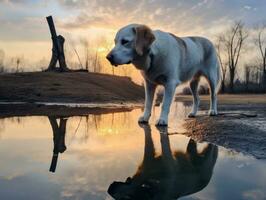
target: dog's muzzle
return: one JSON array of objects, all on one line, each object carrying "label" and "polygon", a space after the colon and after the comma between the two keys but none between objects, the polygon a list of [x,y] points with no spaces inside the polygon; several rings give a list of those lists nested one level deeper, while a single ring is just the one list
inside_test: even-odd
[{"label": "dog's muzzle", "polygon": [[108,54],[106,57],[106,58],[111,64],[112,65],[117,66],[114,62],[114,58],[113,54]]},{"label": "dog's muzzle", "polygon": [[[114,55],[112,54],[108,54],[106,57],[106,58],[111,64],[112,65],[117,67],[119,64],[115,63]],[[126,64],[131,64],[131,61],[126,62],[128,63],[123,63]]]}]

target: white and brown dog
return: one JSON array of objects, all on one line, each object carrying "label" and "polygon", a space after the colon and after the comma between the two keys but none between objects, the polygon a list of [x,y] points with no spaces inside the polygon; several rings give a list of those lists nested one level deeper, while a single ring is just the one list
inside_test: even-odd
[{"label": "white and brown dog", "polygon": [[193,107],[189,117],[194,117],[197,112],[199,104],[199,97],[197,91],[198,84],[200,76],[204,76],[208,80],[210,87],[210,94],[211,98],[209,114],[210,116],[217,115],[217,90],[220,78],[220,69],[215,49],[212,43],[207,39],[200,37],[185,37],[179,38],[172,34],[158,30],[153,31],[145,25],[131,24],[120,29],[116,35],[115,40],[115,47],[108,53],[107,58],[111,64],[116,66],[119,65],[132,63],[141,73],[145,80],[145,107],[143,116],[139,117],[139,122],[148,122],[151,114],[151,110],[155,91],[157,85],[163,85],[165,89],[161,113],[156,125],[167,125],[168,121],[168,115],[171,103],[177,86],[185,82],[190,81],[190,86],[193,97]]}]

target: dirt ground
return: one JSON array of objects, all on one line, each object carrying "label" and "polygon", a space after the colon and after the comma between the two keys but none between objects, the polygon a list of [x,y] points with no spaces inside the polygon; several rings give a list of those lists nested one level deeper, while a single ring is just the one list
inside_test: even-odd
[{"label": "dirt ground", "polygon": [[64,73],[48,72],[31,72],[27,73],[0,74],[0,101],[11,102],[66,102],[80,103],[84,102],[87,103],[91,102],[106,103],[111,102],[109,103],[142,102],[144,99],[144,89],[130,80],[130,78],[93,73],[81,72],[68,72]]},{"label": "dirt ground", "polygon": [[[198,141],[206,141],[246,154],[251,155],[259,159],[266,159],[266,95],[219,95],[219,115],[215,117],[208,117],[205,113],[200,115],[195,118],[189,119],[186,120],[186,127],[188,131],[185,135],[189,136]],[[200,99],[203,99],[201,107],[202,110],[208,110],[208,97],[206,96]],[[188,101],[188,97],[182,97],[183,101],[187,98]]]}]

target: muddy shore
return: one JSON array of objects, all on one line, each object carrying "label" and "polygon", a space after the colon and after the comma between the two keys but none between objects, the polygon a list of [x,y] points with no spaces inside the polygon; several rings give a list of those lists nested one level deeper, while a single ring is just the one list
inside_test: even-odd
[{"label": "muddy shore", "polygon": [[205,111],[195,118],[190,119],[186,119],[185,127],[187,131],[186,135],[198,141],[204,141],[212,143],[246,154],[253,156],[259,159],[266,159],[266,95],[232,95],[225,96],[220,96],[219,111],[219,115],[215,117],[211,117],[207,116],[206,112],[208,109],[208,102],[203,100],[201,107],[201,110]]},{"label": "muddy shore", "polygon": [[88,103],[92,102],[103,103],[116,103],[143,102],[144,98],[144,88],[134,83],[130,78],[103,74],[82,72],[68,72],[64,73],[48,72],[30,72],[26,73],[0,74],[0,102],[26,102],[30,103],[35,102],[48,102],[81,103]]}]

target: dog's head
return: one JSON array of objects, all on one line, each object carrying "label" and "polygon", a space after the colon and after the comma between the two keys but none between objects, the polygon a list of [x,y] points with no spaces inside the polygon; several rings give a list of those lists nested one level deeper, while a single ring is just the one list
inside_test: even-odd
[{"label": "dog's head", "polygon": [[154,199],[154,197],[156,194],[153,185],[148,183],[138,184],[134,183],[134,180],[131,180],[135,178],[132,178],[128,177],[126,181],[124,182],[116,182],[116,181],[111,184],[108,189],[108,193],[116,200],[137,200],[135,199],[142,200],[146,199],[144,200]]},{"label": "dog's head", "polygon": [[145,55],[145,54],[149,49],[151,45],[155,39],[155,37],[150,28],[145,25],[132,24],[127,26],[120,29],[117,33],[115,39],[115,47],[110,51],[106,57],[112,65],[116,65],[114,66],[125,64],[129,64],[137,57]]}]

